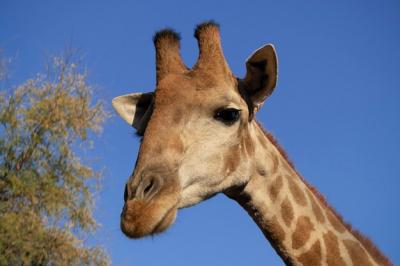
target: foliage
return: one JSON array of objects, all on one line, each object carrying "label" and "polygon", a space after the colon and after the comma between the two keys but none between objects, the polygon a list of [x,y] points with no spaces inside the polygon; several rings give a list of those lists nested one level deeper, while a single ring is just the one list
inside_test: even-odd
[{"label": "foliage", "polygon": [[98,247],[84,247],[84,237],[95,230],[97,225],[92,215],[93,204],[93,192],[98,188],[100,173],[84,163],[76,153],[91,145],[90,137],[99,132],[107,115],[101,102],[91,103],[92,87],[88,85],[85,73],[75,64],[66,59],[54,58],[47,74],[28,81],[7,93],[0,93],[0,265],[105,265],[109,263],[105,251]]}]

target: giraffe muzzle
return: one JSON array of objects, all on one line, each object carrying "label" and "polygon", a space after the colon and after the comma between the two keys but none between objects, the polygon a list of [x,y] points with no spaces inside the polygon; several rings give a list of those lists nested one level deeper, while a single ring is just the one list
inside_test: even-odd
[{"label": "giraffe muzzle", "polygon": [[121,228],[125,235],[132,238],[139,238],[148,235],[159,233],[165,230],[174,222],[176,215],[180,192],[180,187],[174,175],[168,175],[166,171],[156,170],[158,171],[148,169],[148,171],[141,171],[133,176],[125,187],[124,200],[124,206],[121,215]]}]

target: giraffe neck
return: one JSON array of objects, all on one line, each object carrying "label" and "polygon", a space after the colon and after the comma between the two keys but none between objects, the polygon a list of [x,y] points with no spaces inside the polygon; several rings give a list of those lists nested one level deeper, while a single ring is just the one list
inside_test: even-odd
[{"label": "giraffe neck", "polygon": [[292,167],[276,146],[258,124],[254,122],[253,126],[254,140],[256,149],[255,170],[253,175],[247,183],[241,187],[225,193],[230,197],[238,202],[252,217],[276,251],[287,265],[390,265],[389,261],[382,255],[377,257],[353,233],[315,191],[307,185]]}]

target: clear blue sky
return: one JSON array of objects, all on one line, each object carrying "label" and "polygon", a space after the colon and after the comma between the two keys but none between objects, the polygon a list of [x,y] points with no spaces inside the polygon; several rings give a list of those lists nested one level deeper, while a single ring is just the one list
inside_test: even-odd
[{"label": "clear blue sky", "polygon": [[[373,240],[396,264],[400,264],[400,22],[400,5],[398,1],[160,1],[33,1],[1,0],[0,5],[0,45],[8,56],[15,57],[11,66],[11,84],[17,84],[41,71],[47,54],[60,53],[68,43],[77,48],[85,55],[85,63],[89,69],[90,81],[102,88],[97,96],[105,100],[109,109],[112,97],[125,93],[154,90],[155,80],[154,51],[151,39],[155,31],[166,26],[174,28],[182,34],[182,54],[188,65],[194,64],[197,55],[197,45],[193,36],[193,26],[207,19],[213,19],[221,24],[224,51],[231,68],[239,77],[244,75],[244,61],[252,51],[267,42],[274,43],[278,51],[280,78],[274,94],[258,115],[258,119],[276,136],[307,180],[318,188],[344,217]],[[114,265],[283,265],[250,218],[237,204],[220,195],[195,207],[181,211],[175,225],[163,235],[136,241],[127,239],[119,230],[119,216],[122,205],[124,183],[133,170],[138,144],[131,128],[115,115],[106,125],[93,153],[97,158],[96,167],[105,167],[103,190],[98,197],[95,214],[102,226],[89,242],[102,244],[109,252]]]}]

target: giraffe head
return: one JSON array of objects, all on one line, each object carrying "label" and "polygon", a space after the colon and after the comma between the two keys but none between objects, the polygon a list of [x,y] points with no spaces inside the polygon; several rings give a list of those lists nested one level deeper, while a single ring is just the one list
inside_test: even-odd
[{"label": "giraffe head", "polygon": [[156,88],[154,92],[129,94],[117,97],[113,100],[113,105],[122,118],[135,128],[142,139],[134,172],[127,182],[124,196],[125,202],[121,217],[121,229],[127,236],[136,238],[164,231],[173,223],[178,209],[196,204],[218,193],[242,184],[249,179],[254,167],[252,160],[256,149],[250,137],[254,114],[272,92],[276,84],[277,76],[277,61],[275,51],[272,45],[266,45],[255,51],[246,62],[247,73],[243,79],[236,78],[228,67],[222,51],[218,26],[211,21],[198,26],[194,32],[200,49],[198,61],[190,70],[182,61],[179,50],[179,37],[173,30],[162,30],[153,37],[156,50]]}]

